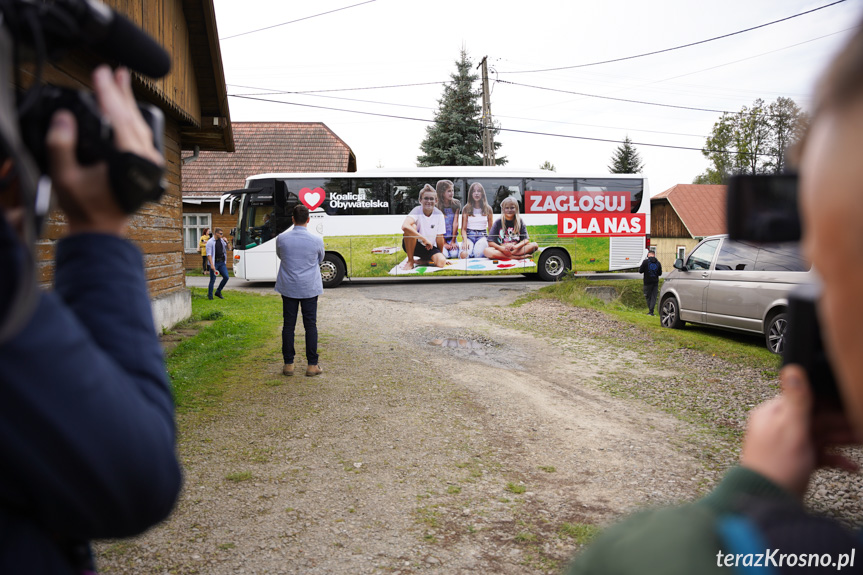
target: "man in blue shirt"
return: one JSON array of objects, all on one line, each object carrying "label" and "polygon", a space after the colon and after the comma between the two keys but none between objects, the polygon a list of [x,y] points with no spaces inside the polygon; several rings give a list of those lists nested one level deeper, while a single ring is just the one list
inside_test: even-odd
[{"label": "man in blue shirt", "polygon": [[318,376],[323,372],[318,362],[316,317],[318,296],[324,293],[320,268],[325,254],[323,240],[308,231],[309,211],[305,205],[297,205],[293,211],[293,226],[278,236],[276,244],[276,253],[280,263],[275,290],[282,295],[283,311],[282,349],[284,362],[283,374],[291,377],[294,373],[294,340],[298,306],[302,311],[305,337],[307,364],[306,376]]}]

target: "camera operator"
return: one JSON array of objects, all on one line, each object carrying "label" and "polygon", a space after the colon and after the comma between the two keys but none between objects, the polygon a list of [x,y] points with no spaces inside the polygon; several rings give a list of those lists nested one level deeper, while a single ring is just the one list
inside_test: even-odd
[{"label": "camera operator", "polygon": [[[65,110],[54,113],[46,139],[54,191],[68,222],[68,236],[57,244],[54,292],[39,294],[33,313],[22,329],[0,345],[0,459],[4,468],[0,478],[0,573],[82,573],[93,571],[88,540],[131,536],[141,532],[169,515],[183,482],[176,455],[172,397],[153,321],[140,252],[122,237],[128,218],[112,196],[107,162],[82,167],[76,159],[77,128],[75,117]],[[138,111],[127,70],[101,66],[92,73],[94,89],[102,114],[113,126],[115,147],[162,166],[165,162],[153,145],[153,136]],[[10,295],[9,282],[24,271],[14,265],[27,248],[17,235],[17,211],[7,203],[0,206],[0,243],[12,253],[12,268],[6,267],[0,278],[0,296]],[[9,311],[0,300],[0,321]],[[10,166],[10,159],[0,159],[5,172]],[[12,185],[6,177],[0,196]]]},{"label": "camera operator", "polygon": [[797,151],[800,176],[800,206],[804,230],[803,249],[824,282],[817,308],[829,358],[839,386],[846,413],[816,408],[806,372],[795,364],[781,370],[782,394],[758,407],[750,415],[739,466],[730,471],[712,493],[700,501],[683,507],[642,513],[606,532],[570,566],[569,574],[636,573],[739,573],[766,567],[766,572],[863,572],[863,557],[860,534],[851,534],[834,521],[806,514],[801,502],[813,472],[823,465],[855,470],[855,463],[829,450],[830,446],[858,443],[863,434],[863,352],[863,267],[859,262],[863,247],[863,166],[859,159],[863,149],[863,26],[830,65],[816,92],[815,109],[807,135]]}]

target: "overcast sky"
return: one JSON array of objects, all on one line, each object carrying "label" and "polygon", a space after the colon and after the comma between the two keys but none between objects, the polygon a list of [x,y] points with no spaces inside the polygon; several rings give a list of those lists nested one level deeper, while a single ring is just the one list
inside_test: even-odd
[{"label": "overcast sky", "polygon": [[[720,113],[609,100],[600,96],[692,108],[735,111],[761,97],[768,103],[780,96],[789,97],[808,110],[813,85],[825,65],[863,18],[863,0],[852,0],[756,30],[696,46],[619,62],[553,71],[525,72],[617,59],[699,41],[739,31],[830,4],[833,0],[726,0],[720,3],[689,0],[533,0],[529,2],[376,0],[341,10],[364,0],[320,0],[313,2],[262,0],[214,0],[228,95],[332,90],[315,94],[265,94],[253,96],[281,103],[228,97],[232,121],[323,121],[354,150],[359,169],[414,167],[428,122],[354,113],[362,112],[431,120],[442,92],[442,83],[449,80],[463,46],[476,66],[485,55],[491,65],[492,115],[502,129],[556,134],[564,137],[502,131],[496,138],[511,167],[535,169],[548,160],[558,169],[594,175],[605,174],[617,143],[573,138],[621,141],[628,135],[642,157],[653,195],[679,183],[689,183],[709,166],[699,150]],[[232,36],[329,11],[335,12],[240,36]],[[357,90],[343,90],[407,84],[424,85]],[[652,147],[647,143],[696,149],[692,150]]]}]

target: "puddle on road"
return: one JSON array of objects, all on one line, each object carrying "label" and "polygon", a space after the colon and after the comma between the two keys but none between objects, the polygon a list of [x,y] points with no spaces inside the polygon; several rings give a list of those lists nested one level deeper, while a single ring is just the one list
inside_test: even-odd
[{"label": "puddle on road", "polygon": [[449,338],[445,339],[436,339],[429,341],[429,345],[444,347],[455,348],[465,350],[480,350],[486,348],[483,344],[479,342],[466,339]]}]

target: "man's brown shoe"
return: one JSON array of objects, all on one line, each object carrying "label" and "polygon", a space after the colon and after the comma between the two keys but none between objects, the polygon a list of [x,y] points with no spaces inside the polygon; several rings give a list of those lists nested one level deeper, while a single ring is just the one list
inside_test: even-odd
[{"label": "man's brown shoe", "polygon": [[309,365],[307,368],[305,376],[316,376],[321,374],[322,372],[322,368],[318,365]]},{"label": "man's brown shoe", "polygon": [[293,376],[294,374],[294,364],[292,363],[290,364],[284,364],[283,371],[283,375],[288,376]]}]

